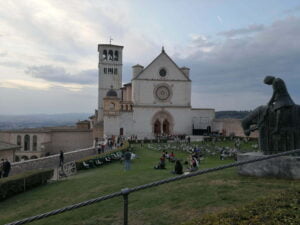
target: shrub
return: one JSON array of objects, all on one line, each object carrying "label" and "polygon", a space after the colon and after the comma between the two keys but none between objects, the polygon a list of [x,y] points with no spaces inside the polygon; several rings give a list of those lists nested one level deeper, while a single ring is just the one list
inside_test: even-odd
[{"label": "shrub", "polygon": [[300,190],[289,190],[289,191],[278,193],[271,196],[259,199],[238,209],[230,209],[219,213],[213,214],[208,214],[197,220],[191,221],[181,225],[220,225],[218,224],[227,225],[246,225],[253,224],[276,225],[283,224],[287,225],[300,224]]},{"label": "shrub", "polygon": [[24,173],[9,177],[1,179],[0,180],[0,201],[5,199],[9,197],[33,188],[40,185],[47,183],[47,179],[48,181],[53,175],[53,170],[51,169],[49,170],[43,170],[29,171]]}]

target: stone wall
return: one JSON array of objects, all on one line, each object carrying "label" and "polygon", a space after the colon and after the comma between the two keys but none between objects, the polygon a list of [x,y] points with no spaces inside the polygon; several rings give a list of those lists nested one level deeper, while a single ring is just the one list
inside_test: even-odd
[{"label": "stone wall", "polygon": [[74,149],[80,149],[87,148],[93,145],[93,135],[91,130],[83,130],[79,131],[75,130],[76,131],[70,131],[66,132],[62,131],[52,131],[51,134],[51,154],[59,153],[61,150],[65,152],[68,152],[73,150]]},{"label": "stone wall", "polygon": [[[238,174],[243,175],[261,177],[272,177],[288,179],[300,179],[300,157],[284,156],[266,160],[247,164],[240,166],[239,165]],[[263,152],[249,152],[242,154],[238,154],[237,157],[238,162],[257,159],[264,157]]]},{"label": "stone wall", "polygon": [[[241,120],[239,119],[226,118],[222,119],[215,119],[213,122],[213,129],[211,129],[215,132],[223,133],[223,135],[228,136],[232,133],[234,133],[236,137],[237,136],[241,137],[245,137],[245,135],[243,129],[241,125]],[[258,132],[256,131],[251,133],[250,137],[253,137],[257,138],[258,136]]]},{"label": "stone wall", "polygon": [[[11,170],[10,175],[13,175],[32,170],[41,169],[53,168],[57,168],[59,165],[59,154],[55,154],[57,155],[53,155],[46,157],[35,159],[25,161],[21,162],[16,162],[11,164]],[[82,149],[64,153],[64,161],[67,162],[78,160],[88,156],[96,154],[96,152],[95,148],[85,148],[87,149]]]},{"label": "stone wall", "polygon": [[16,149],[8,149],[6,150],[0,150],[0,160],[2,159],[6,159],[11,162],[13,162],[15,157],[14,158]]}]

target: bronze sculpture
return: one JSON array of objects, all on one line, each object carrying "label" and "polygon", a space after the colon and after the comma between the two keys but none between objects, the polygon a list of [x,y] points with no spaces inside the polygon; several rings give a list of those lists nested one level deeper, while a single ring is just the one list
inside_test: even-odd
[{"label": "bronze sculpture", "polygon": [[300,106],[295,104],[288,93],[285,83],[282,79],[271,76],[267,76],[264,80],[264,83],[273,87],[273,94],[268,104],[263,106],[258,107],[242,120],[242,126],[247,137],[252,131],[257,130],[259,131],[259,143],[261,151],[266,155],[300,148]]}]

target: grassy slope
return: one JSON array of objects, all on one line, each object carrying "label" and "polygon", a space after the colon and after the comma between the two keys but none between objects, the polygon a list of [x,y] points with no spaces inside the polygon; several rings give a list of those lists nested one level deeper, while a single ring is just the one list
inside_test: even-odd
[{"label": "grassy slope", "polygon": [[[233,206],[239,206],[256,198],[264,196],[269,192],[275,192],[287,189],[300,188],[300,181],[295,181],[246,177],[237,176],[236,169],[228,169],[226,170],[167,184],[135,193],[129,195],[129,220],[131,225],[152,224],[165,225],[170,224],[178,224],[208,212],[215,211]],[[124,172],[121,164],[115,163],[101,168],[84,171],[75,176],[65,180],[34,189],[23,194],[18,195],[0,203],[0,224],[45,212],[117,191],[125,187],[131,187],[172,176],[170,172],[174,165],[167,163],[167,170],[154,170],[153,166],[157,163],[160,156],[159,152],[140,150],[136,151],[141,158],[134,161],[132,171]],[[36,222],[31,224],[82,224],[86,225],[101,224],[120,224],[122,219],[122,198],[116,198],[79,209]],[[201,165],[202,169],[232,162],[230,160],[220,161],[216,158],[206,158]],[[185,153],[174,153],[182,159],[186,158]]]}]

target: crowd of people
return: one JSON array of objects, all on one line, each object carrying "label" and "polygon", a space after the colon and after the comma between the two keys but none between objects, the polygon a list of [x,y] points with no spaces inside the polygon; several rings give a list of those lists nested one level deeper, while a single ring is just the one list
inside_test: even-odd
[{"label": "crowd of people", "polygon": [[166,161],[168,161],[170,163],[175,163],[174,170],[171,172],[174,174],[182,174],[185,172],[192,172],[198,170],[200,163],[200,159],[201,155],[199,150],[196,148],[195,148],[193,153],[190,155],[186,161],[184,161],[184,164],[187,165],[187,170],[185,171],[183,171],[183,167],[181,161],[181,160],[176,158],[174,152],[171,152],[170,154],[166,151],[162,153],[162,155],[159,160],[159,163],[153,167],[155,168],[153,169],[166,169]]},{"label": "crowd of people", "polygon": [[[171,153],[164,151],[159,159],[159,162],[153,167],[156,169],[166,169],[166,163],[174,163],[174,169],[172,172],[175,174],[181,174],[187,172],[191,172],[195,171],[199,169],[201,160],[203,160],[205,156],[212,155],[210,156],[215,156],[219,155],[221,161],[228,157],[234,157],[240,148],[242,142],[248,142],[249,140],[245,139],[233,138],[229,140],[234,141],[234,148],[224,147],[220,147],[215,143],[219,141],[225,141],[220,137],[213,137],[208,140],[204,140],[201,144],[195,145],[195,143],[191,143],[191,137],[184,135],[162,135],[156,136],[156,139],[165,139],[172,140],[172,142],[153,144],[153,142],[138,140],[137,135],[133,135],[127,138],[120,136],[114,136],[107,138],[105,144],[101,141],[97,146],[97,150],[99,154],[119,146],[123,145],[124,141],[128,140],[133,141],[139,141],[142,148],[146,142],[146,148],[155,150],[162,151],[162,149],[167,149],[172,150]],[[123,155],[122,160],[124,163],[124,170],[131,170],[131,160],[132,152],[128,152],[126,151]],[[185,160],[181,160],[176,158],[173,150],[180,150],[189,153],[189,157]],[[184,172],[183,165],[185,165],[185,170]]]}]

